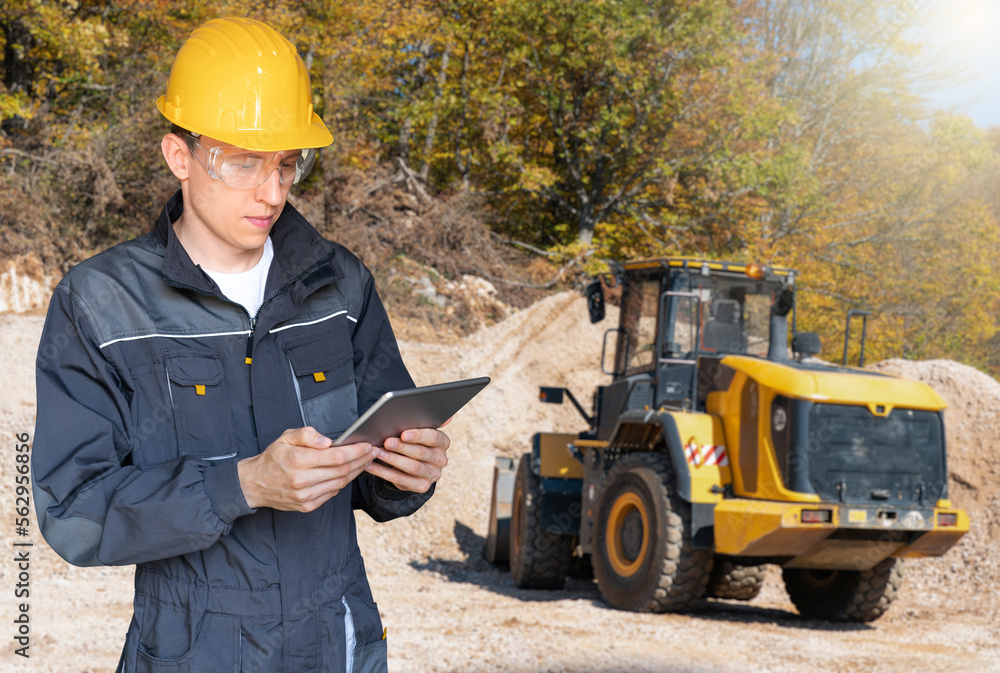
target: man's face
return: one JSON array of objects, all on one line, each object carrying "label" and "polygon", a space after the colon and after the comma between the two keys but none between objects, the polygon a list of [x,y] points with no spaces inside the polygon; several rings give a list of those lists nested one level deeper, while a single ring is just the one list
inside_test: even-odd
[{"label": "man's face", "polygon": [[[202,135],[192,151],[188,147],[187,180],[182,182],[186,200],[183,225],[189,234],[196,234],[198,246],[212,246],[211,253],[236,256],[260,249],[264,244],[274,223],[282,211],[293,182],[288,176],[301,152],[297,150],[281,152],[250,152],[229,146]],[[209,170],[213,171],[217,177],[210,175]]]}]

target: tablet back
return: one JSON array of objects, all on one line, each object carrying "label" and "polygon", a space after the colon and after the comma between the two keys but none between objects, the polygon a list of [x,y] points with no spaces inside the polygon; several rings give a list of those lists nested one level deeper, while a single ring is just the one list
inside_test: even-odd
[{"label": "tablet back", "polygon": [[385,393],[377,401],[334,441],[334,445],[368,442],[380,447],[387,438],[400,436],[404,430],[416,428],[439,428],[490,382],[489,376],[471,379],[450,382]]}]

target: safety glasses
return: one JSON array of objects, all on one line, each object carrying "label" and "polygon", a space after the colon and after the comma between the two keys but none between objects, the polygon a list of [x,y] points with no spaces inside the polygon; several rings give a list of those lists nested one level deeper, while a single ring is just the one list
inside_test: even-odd
[{"label": "safety glasses", "polygon": [[253,189],[263,184],[274,170],[278,171],[281,185],[299,183],[308,175],[315,161],[316,149],[308,149],[271,152],[252,151],[228,145],[214,146],[204,144],[192,135],[196,149],[194,155],[211,177],[235,189]]}]

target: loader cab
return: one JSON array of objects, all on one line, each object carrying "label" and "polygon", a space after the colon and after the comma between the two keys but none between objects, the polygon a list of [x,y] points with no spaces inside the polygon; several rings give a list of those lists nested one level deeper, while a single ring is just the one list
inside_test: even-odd
[{"label": "loader cab", "polygon": [[708,392],[727,388],[733,372],[720,363],[724,356],[734,354],[776,359],[788,359],[788,317],[794,306],[794,271],[680,258],[623,264],[616,275],[621,293],[619,326],[605,333],[604,372],[613,375],[612,383],[598,391],[597,438],[608,439],[621,412],[671,407],[703,410]]}]

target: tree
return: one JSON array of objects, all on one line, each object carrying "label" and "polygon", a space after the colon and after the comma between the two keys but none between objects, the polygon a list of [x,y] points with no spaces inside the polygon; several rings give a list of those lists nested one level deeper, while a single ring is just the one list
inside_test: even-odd
[{"label": "tree", "polygon": [[99,66],[101,56],[109,45],[109,34],[100,19],[89,15],[82,7],[40,2],[36,0],[9,0],[0,16],[0,34],[3,40],[3,88],[0,92],[0,120],[7,131],[17,128],[25,128],[29,120],[40,114],[64,112],[88,102],[88,96],[100,96],[99,92],[104,88],[103,71]]},{"label": "tree", "polygon": [[718,138],[711,127],[696,128],[708,110],[719,111],[724,73],[738,66],[728,45],[734,37],[725,4],[716,2],[549,2],[508,2],[498,25],[498,44],[511,90],[505,102],[500,130],[487,158],[496,177],[491,186],[504,196],[505,205],[529,222],[533,212],[543,225],[540,239],[566,240],[575,235],[582,244],[590,243],[598,223],[618,224],[658,219],[687,201],[701,199],[712,190]]},{"label": "tree", "polygon": [[823,334],[828,358],[839,354],[845,310],[859,307],[877,313],[870,332],[874,354],[930,352],[926,338],[942,339],[969,325],[956,318],[954,302],[964,295],[952,254],[942,254],[935,246],[947,239],[960,251],[993,242],[977,210],[961,194],[961,183],[948,178],[957,170],[968,171],[971,156],[943,131],[952,123],[942,118],[931,120],[918,92],[937,75],[922,56],[921,45],[907,38],[923,18],[919,7],[908,0],[892,0],[876,5],[858,0],[751,0],[740,5],[752,43],[759,45],[758,67],[765,75],[770,95],[794,113],[766,141],[779,154],[790,158],[788,170],[762,192],[764,205],[754,223],[755,241],[747,248],[752,256],[794,266],[805,272],[802,305],[805,325]]},{"label": "tree", "polygon": [[[614,246],[657,242],[652,229],[680,231],[675,222],[686,217],[705,220],[699,231],[732,230],[734,219],[728,211],[753,190],[754,125],[764,123],[752,75],[741,66],[739,41],[726,3],[713,0],[679,2],[546,0],[542,2],[455,0],[423,6],[426,30],[392,61],[386,87],[367,107],[387,154],[412,162],[440,188],[474,189],[490,197],[499,230],[533,242],[590,244],[600,224]],[[711,245],[708,235],[696,244]]]}]

